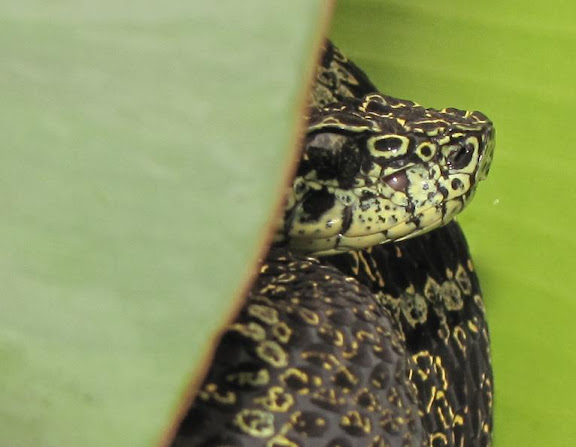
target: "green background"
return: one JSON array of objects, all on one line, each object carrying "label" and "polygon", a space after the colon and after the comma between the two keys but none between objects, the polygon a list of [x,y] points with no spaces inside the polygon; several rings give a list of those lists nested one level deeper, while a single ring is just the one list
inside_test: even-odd
[{"label": "green background", "polygon": [[[114,446],[154,446],[167,430],[190,389],[191,372],[201,370],[203,355],[249,276],[288,166],[299,120],[304,81],[324,1],[294,0],[280,4],[262,0],[208,2],[132,0],[126,1],[26,0],[0,3],[0,200],[0,445],[13,447]],[[480,109],[496,122],[498,143],[493,170],[462,219],[484,287],[492,334],[496,387],[496,446],[573,446],[576,440],[576,398],[574,317],[574,162],[572,114],[575,108],[576,5],[568,1],[339,1],[331,35],[384,92],[428,105]]]},{"label": "green background", "polygon": [[494,162],[488,181],[481,185],[473,203],[460,219],[468,238],[483,287],[491,331],[495,380],[495,447],[522,446],[568,447],[576,445],[576,333],[574,326],[576,312],[575,253],[576,151],[574,145],[576,94],[576,3],[566,1],[506,2],[426,1],[341,0],[338,4],[331,33],[336,43],[367,72],[383,92],[434,107],[450,106],[481,110],[491,117],[497,128],[497,143]]}]

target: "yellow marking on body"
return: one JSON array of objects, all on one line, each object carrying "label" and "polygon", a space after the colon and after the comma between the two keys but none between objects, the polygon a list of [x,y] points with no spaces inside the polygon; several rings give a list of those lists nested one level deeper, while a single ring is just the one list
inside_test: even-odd
[{"label": "yellow marking on body", "polygon": [[387,398],[388,402],[392,404],[396,407],[401,407],[402,405],[402,401],[398,393],[398,390],[394,387],[395,388],[391,388],[388,392]]},{"label": "yellow marking on body", "polygon": [[371,333],[364,330],[358,330],[355,334],[356,339],[361,343],[366,343],[367,341],[376,342],[376,337]]},{"label": "yellow marking on body", "polygon": [[462,265],[458,265],[456,272],[456,280],[458,284],[462,290],[465,294],[470,294],[472,291],[472,284],[467,272]]},{"label": "yellow marking on body", "polygon": [[414,287],[410,286],[406,291],[404,298],[400,303],[402,312],[407,322],[414,328],[417,324],[422,324],[426,322],[428,313],[428,307],[424,298],[419,294],[413,293]]},{"label": "yellow marking on body", "polygon": [[377,280],[373,273],[371,266],[368,263],[363,253],[361,252],[357,252],[358,259],[361,264],[363,267],[363,272],[365,272],[373,282],[376,282]]},{"label": "yellow marking on body", "polygon": [[297,280],[297,276],[293,273],[282,273],[273,280],[277,283],[289,283],[293,282]]},{"label": "yellow marking on body", "polygon": [[313,311],[303,307],[297,309],[298,315],[307,323],[311,325],[317,325],[320,321],[319,315]]},{"label": "yellow marking on body", "polygon": [[[290,303],[296,306],[297,307],[299,306],[301,302],[300,298],[296,297],[292,297],[291,299],[290,297]],[[290,307],[291,311],[292,311],[295,309],[292,307]]]},{"label": "yellow marking on body", "polygon": [[371,412],[375,411],[378,405],[378,402],[375,396],[368,388],[364,387],[359,390],[356,394],[354,398],[354,402],[358,405],[364,407]]},{"label": "yellow marking on body", "polygon": [[438,432],[429,435],[429,440],[428,445],[432,446],[436,440],[439,440],[445,444],[443,445],[448,445],[448,440],[447,436],[444,433]]},{"label": "yellow marking on body", "polygon": [[346,359],[348,360],[358,355],[358,351],[359,345],[357,341],[353,340],[349,345],[347,348],[342,351],[342,356]]},{"label": "yellow marking on body", "polygon": [[448,389],[449,385],[447,380],[446,371],[443,365],[441,356],[435,356],[434,359],[435,370],[438,372],[440,380],[441,380],[442,387],[444,390]]},{"label": "yellow marking on body", "polygon": [[229,327],[229,331],[237,332],[246,337],[258,342],[264,340],[266,337],[266,333],[263,327],[258,324],[254,322],[250,322],[246,324],[238,323],[233,324]]},{"label": "yellow marking on body", "polygon": [[334,328],[329,324],[324,324],[318,330],[321,334],[329,336],[333,345],[339,347],[344,346],[344,340],[345,342],[344,334],[339,330]]},{"label": "yellow marking on body", "polygon": [[269,383],[270,379],[269,371],[266,369],[261,369],[255,372],[248,371],[231,374],[226,376],[226,381],[230,382],[234,382],[241,386],[249,385],[257,387],[266,385]]},{"label": "yellow marking on body", "polygon": [[436,386],[432,386],[431,391],[431,393],[429,401],[426,406],[426,413],[430,413],[432,409],[433,403],[434,405],[437,390]]},{"label": "yellow marking on body", "polygon": [[270,325],[276,324],[278,321],[278,312],[277,310],[267,306],[256,304],[252,304],[247,307],[247,314],[258,319],[264,323]]},{"label": "yellow marking on body", "polygon": [[267,396],[254,398],[253,403],[260,404],[268,410],[274,412],[286,412],[294,405],[294,401],[293,397],[282,388],[277,386],[269,388]]},{"label": "yellow marking on body", "polygon": [[453,330],[452,336],[454,340],[455,340],[458,346],[463,353],[467,353],[466,352],[467,345],[466,347],[467,336],[466,332],[463,330],[461,326],[456,326]]},{"label": "yellow marking on body", "polygon": [[321,402],[326,403],[335,407],[344,405],[346,401],[344,397],[340,397],[336,394],[336,390],[333,388],[322,388],[312,393],[311,398],[312,400],[316,400]]},{"label": "yellow marking on body", "polygon": [[259,358],[260,358],[274,367],[278,368],[287,366],[288,362],[288,355],[286,352],[276,341],[266,340],[261,342],[257,345],[255,350]]},{"label": "yellow marking on body", "polygon": [[349,256],[356,262],[351,263],[352,271],[355,277],[359,274],[360,255],[360,251],[350,251],[349,253],[348,251]]},{"label": "yellow marking on body", "polygon": [[272,438],[266,443],[266,447],[302,447],[290,440],[283,435],[277,435]]},{"label": "yellow marking on body", "polygon": [[[344,366],[340,366],[335,372],[334,376],[332,377],[332,381],[334,382],[338,381],[337,376],[341,374],[346,381],[353,387],[357,385],[359,381],[359,378],[352,373],[348,368]],[[343,387],[344,389],[348,389],[348,387]]]},{"label": "yellow marking on body", "polygon": [[262,295],[253,295],[250,300],[268,306],[274,306],[275,302],[266,296]]},{"label": "yellow marking on body", "polygon": [[[446,399],[445,393],[441,390],[437,390],[435,400],[438,404],[436,407],[436,413],[445,430],[451,429],[454,416],[453,410]],[[443,411],[445,409],[446,413]],[[442,402],[442,404],[439,403]]]},{"label": "yellow marking on body", "polygon": [[447,310],[452,311],[457,311],[462,309],[464,305],[460,289],[453,281],[444,281],[441,287],[441,292],[443,300]]},{"label": "yellow marking on body", "polygon": [[261,289],[260,290],[260,294],[265,295],[275,290],[276,288],[277,287],[273,284],[267,284],[266,286]]},{"label": "yellow marking on body", "polygon": [[274,325],[272,329],[272,335],[280,342],[284,344],[289,342],[292,334],[292,330],[283,320]]},{"label": "yellow marking on body", "polygon": [[358,429],[366,434],[370,433],[372,429],[372,426],[370,418],[366,416],[362,416],[358,411],[349,411],[341,417],[340,422],[341,427],[353,428]]},{"label": "yellow marking on body", "polygon": [[482,298],[479,294],[475,294],[473,298],[474,302],[476,305],[482,312],[483,313],[485,312],[484,305]]},{"label": "yellow marking on body", "polygon": [[218,392],[218,385],[214,383],[209,383],[198,393],[198,397],[202,400],[206,401],[213,400],[219,403],[227,405],[234,405],[238,399],[233,391],[229,391],[224,394]]},{"label": "yellow marking on body", "polygon": [[432,277],[428,277],[424,289],[424,294],[427,300],[431,302],[435,302],[437,298],[441,295],[441,287]]},{"label": "yellow marking on body", "polygon": [[467,323],[468,327],[472,332],[477,333],[478,333],[478,328],[470,319]]},{"label": "yellow marking on body", "polygon": [[272,436],[274,433],[274,414],[260,410],[244,409],[237,413],[234,419],[234,423],[240,430],[242,432],[257,438],[264,438]]},{"label": "yellow marking on body", "polygon": [[[431,362],[433,361],[433,357],[431,355],[428,351],[421,351],[412,355],[412,359],[417,367],[417,372],[423,382],[429,380]],[[421,366],[419,360],[421,359],[426,362],[426,370]]]},{"label": "yellow marking on body", "polygon": [[[310,379],[308,375],[301,370],[296,368],[288,368],[284,373],[280,375],[280,381],[285,385],[290,387],[290,382],[295,380],[299,382],[296,388],[296,392],[299,394],[304,395],[309,393],[309,385]],[[294,386],[291,387],[294,388]]]}]

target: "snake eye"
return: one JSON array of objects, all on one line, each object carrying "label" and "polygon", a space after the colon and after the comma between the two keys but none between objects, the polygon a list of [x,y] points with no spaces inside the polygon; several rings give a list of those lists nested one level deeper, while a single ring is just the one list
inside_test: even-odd
[{"label": "snake eye", "polygon": [[449,168],[456,170],[461,169],[468,165],[472,158],[474,150],[473,146],[469,144],[461,145],[455,147],[447,157],[447,164]]}]

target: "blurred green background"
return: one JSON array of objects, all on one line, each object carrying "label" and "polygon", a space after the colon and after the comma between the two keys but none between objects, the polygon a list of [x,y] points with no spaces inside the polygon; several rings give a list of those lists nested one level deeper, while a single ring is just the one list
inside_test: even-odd
[{"label": "blurred green background", "polygon": [[473,203],[460,219],[468,238],[484,290],[492,338],[495,375],[495,447],[522,446],[568,447],[576,445],[576,332],[574,326],[576,311],[576,239],[574,227],[576,216],[576,154],[573,138],[576,127],[573,120],[576,107],[576,3],[558,0],[527,2],[490,0],[481,2],[442,0],[428,1],[339,0],[330,34],[344,52],[366,71],[383,92],[434,107],[450,106],[481,110],[494,120],[497,130],[497,145],[494,163],[488,181],[482,184]]}]

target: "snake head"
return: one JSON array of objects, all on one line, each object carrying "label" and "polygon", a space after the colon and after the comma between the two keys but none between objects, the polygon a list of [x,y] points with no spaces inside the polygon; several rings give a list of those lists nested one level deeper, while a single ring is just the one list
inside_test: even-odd
[{"label": "snake head", "polygon": [[282,225],[276,237],[277,242],[287,243],[293,251],[316,255],[332,254],[416,236],[447,223],[466,206],[475,192],[478,182],[488,175],[494,148],[494,127],[484,114],[454,109],[427,109],[413,102],[372,93],[360,99],[352,99],[314,111],[310,117],[299,168],[288,193]]}]

